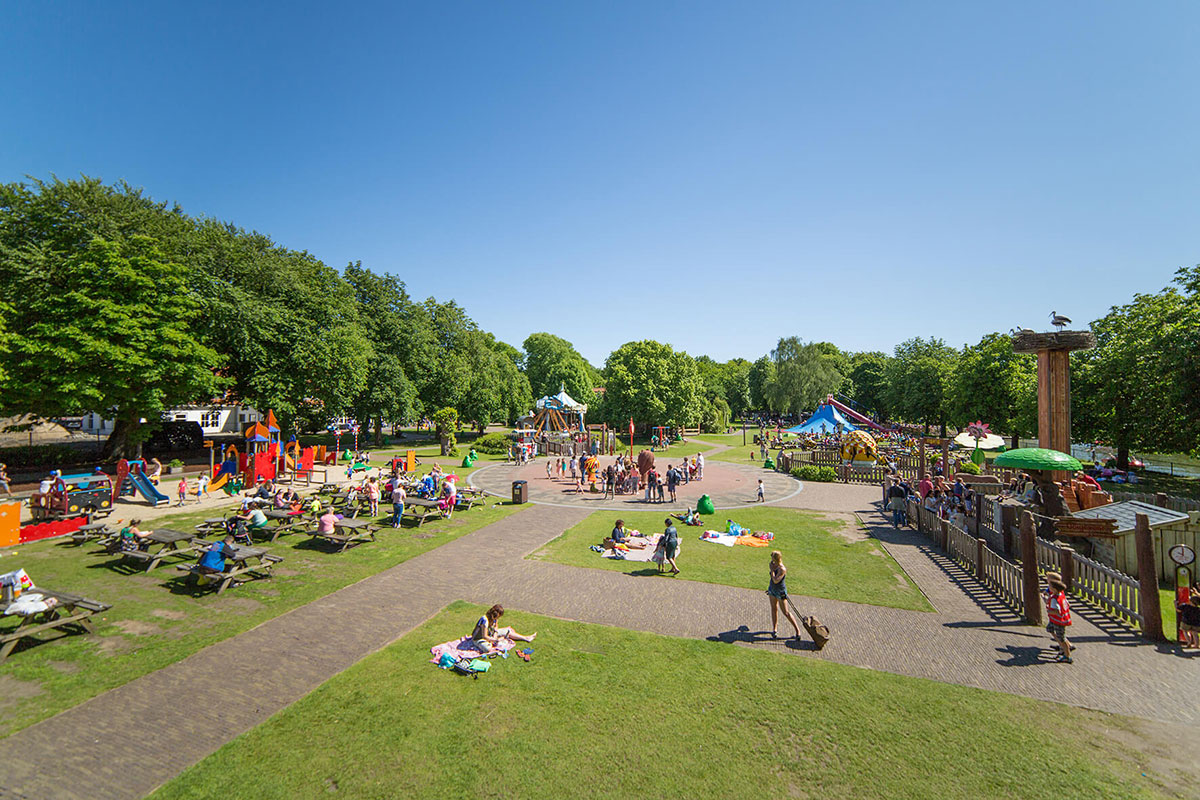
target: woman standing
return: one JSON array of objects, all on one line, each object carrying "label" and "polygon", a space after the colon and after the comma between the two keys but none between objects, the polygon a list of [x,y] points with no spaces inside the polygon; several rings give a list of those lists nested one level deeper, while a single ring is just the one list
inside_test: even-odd
[{"label": "woman standing", "polygon": [[664,520],[666,527],[661,538],[663,549],[663,557],[664,563],[660,563],[660,573],[667,562],[672,567],[671,574],[678,574],[680,571],[675,562],[679,548],[679,542],[678,533],[673,523],[672,519],[669,517]]},{"label": "woman standing", "polygon": [[769,571],[769,586],[767,591],[770,601],[772,626],[771,635],[773,639],[777,639],[777,627],[778,613],[781,607],[786,619],[792,624],[795,631],[795,638],[800,639],[800,629],[788,606],[788,597],[786,585],[786,568],[782,562],[782,553],[777,550],[771,552]]}]

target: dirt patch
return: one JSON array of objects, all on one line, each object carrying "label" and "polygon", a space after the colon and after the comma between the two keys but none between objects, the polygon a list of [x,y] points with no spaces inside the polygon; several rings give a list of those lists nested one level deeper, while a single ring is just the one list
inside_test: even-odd
[{"label": "dirt patch", "polygon": [[871,537],[863,530],[857,516],[853,514],[846,514],[825,512],[823,516],[827,519],[841,523],[838,527],[834,528],[831,533],[851,543],[865,541]]},{"label": "dirt patch", "polygon": [[1195,729],[1179,724],[1156,722],[1134,718],[1125,718],[1128,727],[1115,726],[1103,731],[1105,738],[1120,747],[1147,777],[1159,784],[1170,795],[1187,798],[1200,784],[1200,762],[1195,757]]},{"label": "dirt patch", "polygon": [[65,674],[74,674],[80,671],[81,667],[79,663],[71,661],[46,661],[47,665],[59,672]]},{"label": "dirt patch", "polygon": [[161,633],[161,628],[153,623],[137,620],[122,620],[112,623],[119,629],[124,633],[135,635],[147,635]]},{"label": "dirt patch", "polygon": [[434,538],[435,534],[425,533],[417,533],[412,535],[412,538],[417,539],[427,539]]},{"label": "dirt patch", "polygon": [[44,693],[40,683],[35,681],[23,681],[8,675],[0,675],[0,710],[14,705],[25,699],[37,696]]},{"label": "dirt patch", "polygon": [[122,636],[108,636],[100,639],[97,645],[97,649],[100,655],[108,657],[114,656],[126,652],[132,648],[132,644],[130,640]]},{"label": "dirt patch", "polygon": [[186,612],[164,609],[154,609],[150,611],[151,616],[164,619],[175,620],[179,620],[186,619]]},{"label": "dirt patch", "polygon": [[258,595],[266,597],[277,597],[282,593],[278,590],[274,589],[264,589],[258,589]]},{"label": "dirt patch", "polygon": [[232,611],[236,612],[249,613],[262,607],[262,603],[252,598],[231,596],[227,594],[217,599],[215,605],[223,611]]},{"label": "dirt patch", "polygon": [[278,567],[273,570],[273,574],[277,576],[294,576],[300,574],[297,570],[285,568],[278,568]]}]

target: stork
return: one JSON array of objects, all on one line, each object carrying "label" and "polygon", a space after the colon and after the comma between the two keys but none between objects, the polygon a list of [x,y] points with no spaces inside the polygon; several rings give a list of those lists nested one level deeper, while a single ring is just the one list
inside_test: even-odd
[{"label": "stork", "polygon": [[1033,334],[1035,332],[1033,330],[1019,326],[1016,327],[1010,330],[1010,335],[1016,336],[1021,335]]},{"label": "stork", "polygon": [[1062,315],[1058,315],[1056,311],[1052,311],[1050,316],[1052,325],[1058,328],[1060,333],[1064,326],[1071,323],[1070,319]]}]

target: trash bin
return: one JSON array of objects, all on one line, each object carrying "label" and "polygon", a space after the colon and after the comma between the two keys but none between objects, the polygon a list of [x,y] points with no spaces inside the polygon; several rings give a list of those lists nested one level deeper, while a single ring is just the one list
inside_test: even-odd
[{"label": "trash bin", "polygon": [[512,503],[517,504],[523,504],[528,502],[528,486],[526,480],[517,480],[512,482]]}]

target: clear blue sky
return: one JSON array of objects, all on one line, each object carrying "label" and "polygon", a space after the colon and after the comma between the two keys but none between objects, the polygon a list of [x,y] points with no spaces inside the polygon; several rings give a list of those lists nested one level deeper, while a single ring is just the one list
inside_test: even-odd
[{"label": "clear blue sky", "polygon": [[352,260],[402,277],[415,297],[456,298],[482,326],[517,346],[532,331],[547,330],[569,339],[595,364],[622,342],[649,337],[720,359],[761,356],[783,335],[829,340],[848,350],[887,349],[914,335],[936,335],[957,346],[1018,324],[1043,329],[1052,309],[1085,323],[1117,304],[1167,285],[1176,267],[1200,262],[1200,5],[1193,2],[919,3],[818,3],[780,3],[278,3],[5,3],[0,12],[0,180],[84,174],[142,185],[152,196],[265,233],[340,268]]}]

